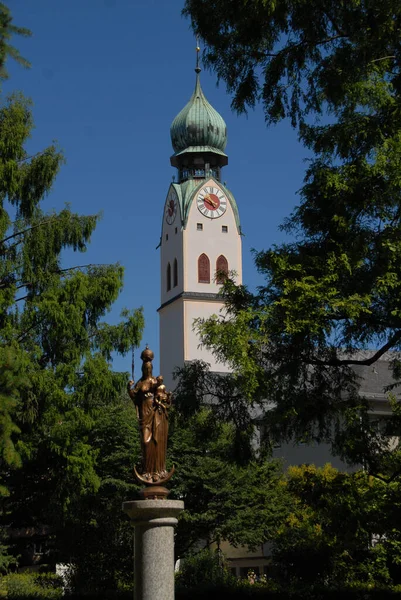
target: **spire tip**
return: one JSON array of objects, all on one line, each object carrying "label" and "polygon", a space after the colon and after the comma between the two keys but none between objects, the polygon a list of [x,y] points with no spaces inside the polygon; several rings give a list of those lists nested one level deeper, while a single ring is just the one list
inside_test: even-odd
[{"label": "spire tip", "polygon": [[199,57],[200,49],[199,38],[197,35],[196,42],[196,64],[195,71],[197,74],[198,76],[201,71],[201,69],[199,65]]}]

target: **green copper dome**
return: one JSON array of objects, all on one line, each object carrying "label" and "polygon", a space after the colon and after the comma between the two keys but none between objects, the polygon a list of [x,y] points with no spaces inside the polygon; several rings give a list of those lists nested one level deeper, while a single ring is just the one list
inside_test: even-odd
[{"label": "green copper dome", "polygon": [[192,152],[204,152],[206,148],[210,152],[224,155],[224,151],[227,141],[227,135],[225,122],[219,113],[210,105],[205,96],[200,85],[199,72],[197,72],[195,90],[190,100],[187,104],[175,118],[171,126],[170,131],[173,149],[176,155],[188,149]]}]

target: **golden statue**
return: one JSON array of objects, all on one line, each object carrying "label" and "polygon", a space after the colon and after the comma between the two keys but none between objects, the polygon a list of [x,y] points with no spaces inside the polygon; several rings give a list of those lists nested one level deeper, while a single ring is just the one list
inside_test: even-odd
[{"label": "golden statue", "polygon": [[[142,461],[140,472],[134,467],[134,471],[138,480],[149,486],[158,486],[168,481],[174,472],[174,466],[168,474],[166,467],[166,460],[168,429],[168,412],[172,402],[172,394],[166,391],[162,376],[153,377],[152,368],[153,353],[147,346],[141,355],[142,362],[142,376],[135,385],[132,379],[128,384],[128,393],[134,402],[138,419],[140,434]],[[150,492],[143,491],[143,497],[165,497],[168,492],[160,487],[158,491]]]}]

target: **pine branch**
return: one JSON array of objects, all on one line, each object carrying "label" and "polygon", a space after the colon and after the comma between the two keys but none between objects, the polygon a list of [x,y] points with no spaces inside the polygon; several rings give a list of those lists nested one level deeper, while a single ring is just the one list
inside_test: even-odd
[{"label": "pine branch", "polygon": [[30,327],[20,334],[21,335],[17,338],[17,342],[20,343],[21,343],[28,334],[34,329],[38,326],[42,324],[46,319],[44,316],[42,319],[37,322],[33,323]]},{"label": "pine branch", "polygon": [[47,150],[42,150],[44,151],[39,151],[33,155],[25,156],[27,157],[14,161],[18,164],[20,164],[29,160],[31,160],[39,156],[42,156],[46,154]]},{"label": "pine branch", "polygon": [[17,286],[16,287],[15,289],[17,290],[23,288],[28,287],[33,285],[29,282],[25,282],[27,283],[23,283]]},{"label": "pine branch", "polygon": [[60,269],[56,271],[55,272],[59,274],[73,270],[80,269],[82,269],[92,267],[96,267],[107,266],[107,263],[90,263],[88,264],[75,266],[63,269]]},{"label": "pine branch", "polygon": [[[50,218],[35,225],[33,225],[21,231],[15,233],[7,237],[2,240],[0,240],[0,245],[1,245],[14,238],[20,235],[23,235],[28,232],[43,225],[47,224],[55,219],[59,218],[59,215],[55,215],[55,216]],[[14,246],[10,246],[4,250],[9,250]]]},{"label": "pine branch", "polygon": [[[15,233],[7,237],[0,241],[0,246],[2,245],[11,239],[24,234],[32,230],[52,222],[55,220],[60,218],[60,215],[56,215],[35,225],[33,225],[25,229]],[[3,249],[3,252],[8,252],[14,248],[22,242],[20,239],[19,241]]]}]

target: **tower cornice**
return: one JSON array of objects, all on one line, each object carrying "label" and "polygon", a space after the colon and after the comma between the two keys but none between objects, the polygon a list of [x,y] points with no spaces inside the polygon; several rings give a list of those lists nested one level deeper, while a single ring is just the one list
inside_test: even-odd
[{"label": "tower cornice", "polygon": [[214,293],[196,292],[181,292],[172,298],[162,304],[157,310],[158,312],[167,306],[171,304],[179,299],[188,300],[206,301],[210,302],[223,303],[222,295]]}]

